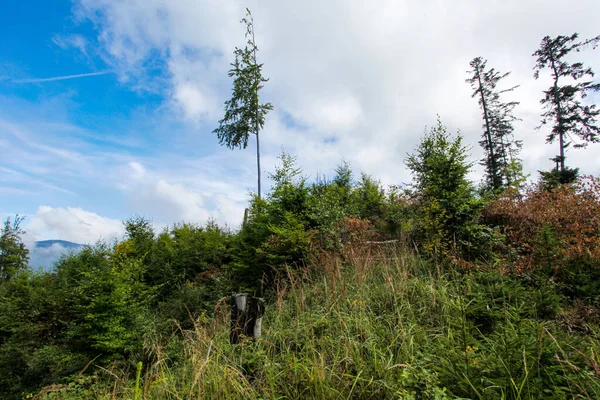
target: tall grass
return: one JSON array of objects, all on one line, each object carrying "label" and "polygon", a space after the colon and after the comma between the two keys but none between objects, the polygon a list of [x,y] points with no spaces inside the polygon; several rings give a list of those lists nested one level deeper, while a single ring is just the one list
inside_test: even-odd
[{"label": "tall grass", "polygon": [[82,399],[91,393],[98,399],[129,399],[134,397],[138,385],[147,399],[420,399],[472,398],[479,399],[600,398],[597,331],[591,326],[592,334],[569,333],[559,328],[554,312],[546,310],[551,293],[544,288],[527,287],[495,273],[481,272],[466,275],[446,266],[426,261],[401,249],[390,252],[361,251],[346,256],[344,260],[333,258],[322,260],[319,266],[303,274],[291,273],[279,282],[278,291],[272,298],[263,321],[264,337],[237,345],[229,345],[227,308],[224,301],[218,305],[215,319],[199,318],[191,330],[177,330],[169,339],[149,340],[148,347],[154,362],[145,369],[140,383],[129,378],[129,371],[97,370],[91,382],[40,394],[40,398]]}]

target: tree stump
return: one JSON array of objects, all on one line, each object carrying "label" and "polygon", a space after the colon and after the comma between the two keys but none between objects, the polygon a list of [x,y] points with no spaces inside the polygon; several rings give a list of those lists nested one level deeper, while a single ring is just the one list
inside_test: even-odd
[{"label": "tree stump", "polygon": [[265,301],[261,298],[250,296],[244,293],[232,295],[231,300],[231,314],[230,337],[230,343],[235,344],[240,343],[241,337],[254,338],[260,338],[262,331],[262,319],[265,309]]}]

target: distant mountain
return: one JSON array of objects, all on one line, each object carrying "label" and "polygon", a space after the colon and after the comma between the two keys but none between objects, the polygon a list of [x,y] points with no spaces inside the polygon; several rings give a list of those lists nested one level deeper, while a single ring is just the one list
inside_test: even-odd
[{"label": "distant mountain", "polygon": [[53,246],[54,245],[58,245],[68,249],[79,249],[85,245],[63,240],[44,240],[42,241],[36,241],[35,243],[35,247],[38,248],[48,248]]},{"label": "distant mountain", "polygon": [[41,268],[47,270],[51,270],[56,262],[65,254],[77,252],[84,247],[84,245],[64,240],[44,240],[42,241],[36,241],[34,247],[30,249],[30,265],[35,268]]}]

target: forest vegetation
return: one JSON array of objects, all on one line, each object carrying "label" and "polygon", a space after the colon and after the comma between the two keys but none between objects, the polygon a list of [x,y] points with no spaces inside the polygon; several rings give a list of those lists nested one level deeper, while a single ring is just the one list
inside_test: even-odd
[{"label": "forest vegetation", "polygon": [[[546,141],[559,144],[554,166],[534,181],[524,176],[513,112],[519,102],[505,100],[503,95],[517,87],[500,88],[507,74],[493,70],[481,56],[472,60],[467,80],[482,112],[483,182],[468,180],[475,163],[461,133],[450,133],[439,119],[423,133],[420,144],[404,160],[414,179],[410,185],[385,186],[369,174],[356,174],[344,161],[327,177],[308,178],[292,155],[282,152],[267,193],[251,195],[243,224],[235,230],[209,221],[204,224],[180,222],[157,232],[150,219],[136,215],[125,221],[125,238],[86,246],[81,251],[63,256],[49,271],[35,271],[29,266],[20,217],[6,219],[0,233],[0,398],[71,399],[294,399],[327,398],[386,399],[541,399],[600,398],[600,178],[584,175],[566,165],[565,149],[599,141],[598,108],[586,102],[585,93],[600,90],[600,84],[580,80],[593,75],[592,69],[566,59],[571,51],[598,44],[600,37],[580,42],[576,35],[544,38],[536,53],[536,79],[542,69],[549,68],[553,78],[543,95],[541,125],[551,127]],[[235,84],[216,135],[229,148],[245,148],[250,134],[258,137],[272,104],[259,102],[259,92],[265,82],[257,57],[252,18],[247,12],[248,47],[236,50],[230,74]],[[229,341],[229,296],[242,292],[265,298],[267,303],[262,337],[233,345]]]}]

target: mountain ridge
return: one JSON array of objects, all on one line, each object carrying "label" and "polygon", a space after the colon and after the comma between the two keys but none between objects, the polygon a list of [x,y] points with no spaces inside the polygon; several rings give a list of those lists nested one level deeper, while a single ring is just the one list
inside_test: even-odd
[{"label": "mountain ridge", "polygon": [[73,242],[64,240],[52,239],[50,240],[46,240],[36,241],[35,243],[35,247],[38,248],[48,248],[53,246],[54,245],[58,245],[71,249],[80,248],[84,246],[83,244]]}]

